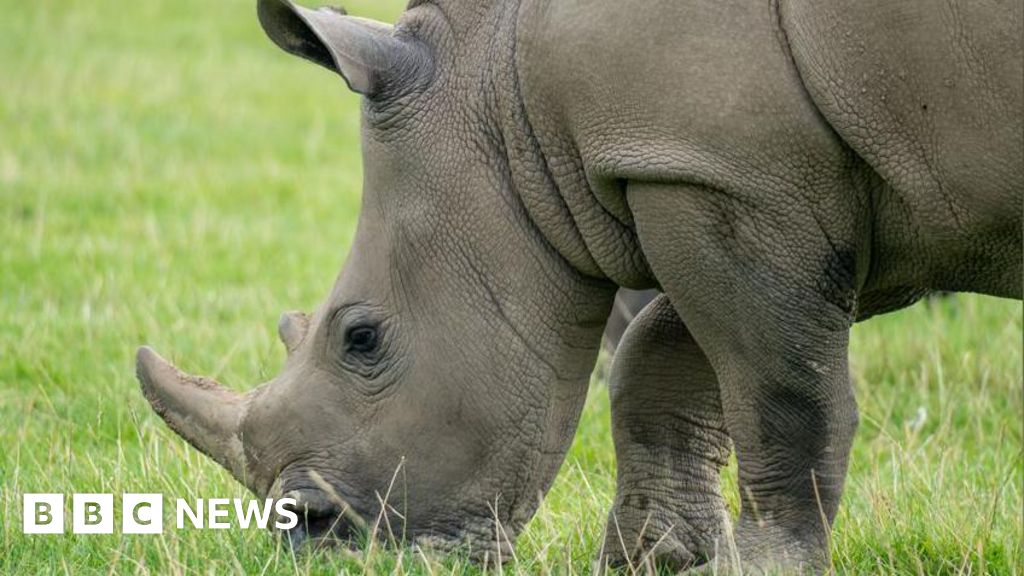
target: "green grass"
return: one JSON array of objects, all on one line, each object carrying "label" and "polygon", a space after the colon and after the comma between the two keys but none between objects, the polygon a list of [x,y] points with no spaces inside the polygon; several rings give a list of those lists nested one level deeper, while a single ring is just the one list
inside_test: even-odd
[{"label": "green grass", "polygon": [[[376,550],[347,555],[293,557],[264,531],[167,531],[164,536],[22,536],[22,492],[157,492],[188,498],[244,494],[225,473],[178,440],[145,405],[133,375],[133,351],[140,343],[151,343],[190,369],[243,389],[274,374],[284,357],[273,331],[280,310],[313,308],[328,291],[352,238],[359,202],[358,102],[335,77],[282,54],[261,36],[251,0],[113,1],[0,0],[0,362],[0,573],[330,573],[338,571],[439,574],[468,570],[466,561]],[[853,364],[863,417],[834,544],[835,569],[849,574],[1022,574],[1022,312],[1020,303],[963,296],[875,320],[854,329]],[[517,545],[515,560],[504,570],[531,573],[587,573],[613,492],[614,465],[606,390],[595,385],[573,448],[551,494]],[[352,12],[391,20],[401,8],[398,2],[350,1]]]}]

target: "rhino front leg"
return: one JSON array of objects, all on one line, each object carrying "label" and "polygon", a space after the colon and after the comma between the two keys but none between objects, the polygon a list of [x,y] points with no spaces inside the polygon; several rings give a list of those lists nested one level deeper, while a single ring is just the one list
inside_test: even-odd
[{"label": "rhino front leg", "polygon": [[665,295],[657,296],[628,327],[615,356],[610,381],[613,433],[617,459],[617,493],[606,527],[602,562],[615,567],[662,566],[676,570],[700,564],[712,555],[716,540],[726,531],[727,515],[720,489],[720,472],[730,453],[715,373]]},{"label": "rhino front leg", "polygon": [[[854,235],[848,232],[853,215],[835,214],[828,220],[815,218],[813,207],[793,204],[792,196],[778,196],[782,206],[770,206],[768,193],[745,197],[697,186],[649,185],[629,186],[628,196],[644,251],[655,274],[717,374],[725,423],[736,452],[739,469],[741,512],[734,533],[741,572],[819,573],[828,566],[830,526],[838,508],[847,468],[847,460],[857,422],[857,411],[848,376],[847,349],[857,277]],[[716,563],[738,557],[724,554]]]}]

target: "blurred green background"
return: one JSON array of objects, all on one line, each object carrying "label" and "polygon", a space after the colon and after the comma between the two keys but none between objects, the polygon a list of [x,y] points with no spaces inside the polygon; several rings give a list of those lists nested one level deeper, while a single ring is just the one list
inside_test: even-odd
[{"label": "blurred green background", "polygon": [[[170,497],[242,496],[244,491],[223,472],[182,443],[149,411],[134,381],[133,354],[138,344],[151,343],[188,370],[208,374],[242,390],[275,374],[284,357],[275,335],[276,316],[285,309],[311,309],[327,294],[351,241],[359,207],[358,101],[336,76],[282,53],[261,35],[253,0],[37,1],[0,0],[0,510],[0,574],[65,573],[460,573],[469,569],[462,559],[372,549],[346,554],[293,556],[270,535],[259,531],[166,531],[163,536],[25,536],[20,533],[22,492],[162,492]],[[833,547],[837,572],[855,574],[1017,574],[1022,572],[1021,304],[973,296],[960,296],[871,321],[853,332],[853,364],[863,419]],[[521,539],[508,571],[530,573],[586,573],[601,541],[602,524],[615,487],[605,388],[595,385],[576,441],[552,493]],[[354,14],[394,21],[403,3],[362,0],[345,5]]]}]

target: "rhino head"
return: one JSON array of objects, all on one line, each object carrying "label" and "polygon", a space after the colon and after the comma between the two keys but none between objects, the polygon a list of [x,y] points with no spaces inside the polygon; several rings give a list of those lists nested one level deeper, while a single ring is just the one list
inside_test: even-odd
[{"label": "rhino head", "polygon": [[610,282],[578,272],[539,232],[516,197],[507,154],[491,120],[494,104],[483,77],[487,54],[459,39],[439,8],[428,4],[411,7],[395,27],[346,15],[338,9],[307,10],[284,0],[259,0],[259,18],[269,37],[285,50],[337,72],[362,97],[363,202],[352,250],[326,301],[313,314],[285,313],[277,328],[289,355],[279,376],[242,395],[205,378],[184,374],[148,348],[138,350],[137,373],[147,400],[172,429],[261,497],[295,497],[303,520],[289,535],[293,542],[347,539],[366,526],[386,526],[388,535],[445,549],[469,547],[473,555],[505,551],[552,483],[574,433],[614,290]]}]

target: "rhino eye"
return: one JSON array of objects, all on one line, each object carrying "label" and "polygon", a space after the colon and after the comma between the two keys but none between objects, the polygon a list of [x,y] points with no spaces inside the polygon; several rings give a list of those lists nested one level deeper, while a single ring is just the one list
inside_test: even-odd
[{"label": "rhino eye", "polygon": [[387,317],[383,311],[370,305],[354,304],[339,308],[330,322],[329,342],[335,352],[329,356],[337,362],[337,367],[347,373],[358,375],[365,381],[374,380],[387,371],[392,364],[386,361],[393,342],[393,338]]},{"label": "rhino eye", "polygon": [[371,353],[376,350],[379,340],[378,332],[375,327],[366,325],[358,325],[348,329],[345,336],[346,347],[347,351],[364,354]]}]

